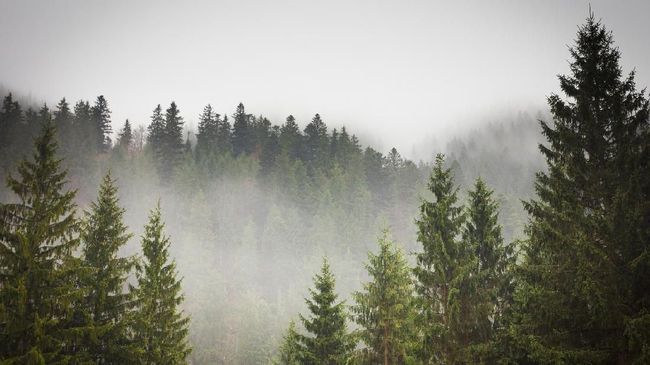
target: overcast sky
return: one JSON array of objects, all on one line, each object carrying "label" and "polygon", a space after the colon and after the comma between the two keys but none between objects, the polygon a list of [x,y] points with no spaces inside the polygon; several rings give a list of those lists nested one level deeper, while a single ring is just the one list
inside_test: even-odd
[{"label": "overcast sky", "polygon": [[[406,153],[425,136],[445,133],[452,126],[482,119],[494,111],[542,108],[547,94],[557,90],[557,74],[567,72],[568,47],[588,12],[588,1],[351,1],[284,1],[241,0],[231,1],[58,1],[0,0],[0,85],[52,103],[64,96],[72,101],[105,95],[113,112],[114,129],[120,127],[126,117],[138,123],[148,123],[151,110],[159,103],[166,105],[175,99],[187,121],[194,125],[203,106],[209,102],[221,113],[231,114],[241,100],[254,115],[262,113],[278,123],[291,113],[304,125],[314,113],[320,113],[329,125],[344,125],[384,148],[396,145]],[[650,1],[590,1],[593,10],[614,33],[615,41],[622,51],[625,72],[636,66],[639,87],[650,84]]]}]

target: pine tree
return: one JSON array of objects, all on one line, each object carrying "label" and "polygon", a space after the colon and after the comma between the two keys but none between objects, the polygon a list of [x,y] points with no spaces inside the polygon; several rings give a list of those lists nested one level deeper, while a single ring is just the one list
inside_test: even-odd
[{"label": "pine tree", "polygon": [[213,111],[212,107],[209,103],[204,109],[199,118],[198,131],[197,136],[196,155],[199,160],[211,157],[216,153],[218,144],[220,116]]},{"label": "pine tree", "polygon": [[164,118],[162,114],[162,109],[159,103],[153,111],[151,118],[151,122],[148,127],[147,134],[147,142],[150,146],[156,156],[162,154],[163,146],[165,137],[165,123]]},{"label": "pine tree", "polygon": [[463,323],[467,324],[464,331],[469,340],[464,349],[464,363],[495,363],[499,356],[497,346],[498,336],[502,335],[505,328],[504,317],[511,302],[512,288],[512,270],[514,266],[514,256],[512,246],[504,244],[500,226],[498,222],[498,214],[499,206],[493,197],[493,191],[489,189],[482,179],[478,178],[475,183],[473,190],[469,191],[469,202],[467,210],[467,218],[463,231],[463,242],[470,251],[467,258],[471,261],[471,269],[467,278],[470,286],[469,308],[462,319]]},{"label": "pine tree", "polygon": [[142,351],[139,355],[140,364],[150,365],[163,364],[175,365],[180,364],[187,364],[187,358],[191,350],[187,340],[189,320],[178,307],[184,299],[181,293],[181,281],[177,278],[176,265],[174,261],[170,261],[168,249],[171,243],[168,237],[163,234],[164,224],[161,218],[160,205],[151,212],[142,240],[142,247],[145,261],[137,268],[136,274],[138,287],[132,289],[137,305],[132,328],[134,333],[135,345]]},{"label": "pine tree", "polygon": [[112,131],[110,116],[111,112],[108,107],[108,103],[102,94],[97,98],[91,110],[93,133],[95,138],[96,150],[100,152],[106,152],[111,146],[111,140],[110,135]]},{"label": "pine tree", "polygon": [[163,177],[170,177],[178,164],[180,163],[185,147],[183,136],[183,119],[180,115],[180,111],[174,101],[166,111],[165,118],[165,122],[163,152],[164,161],[163,170]]},{"label": "pine tree", "polygon": [[22,130],[23,120],[24,120],[22,111],[18,102],[14,100],[11,92],[3,99],[2,108],[0,111],[0,171],[8,170],[11,166],[11,160],[20,154],[20,142],[23,142],[27,139]]},{"label": "pine tree", "polygon": [[101,184],[97,201],[92,203],[83,223],[81,234],[81,239],[83,246],[83,267],[89,270],[82,278],[83,287],[88,291],[83,302],[84,318],[91,330],[83,347],[95,364],[121,364],[128,363],[133,354],[128,341],[127,322],[132,305],[130,295],[124,291],[127,278],[134,263],[133,259],[128,257],[118,257],[119,250],[125,245],[132,235],[128,233],[123,221],[124,209],[120,208],[115,181],[108,172]]},{"label": "pine tree", "polygon": [[122,153],[127,154],[131,152],[134,140],[133,132],[132,130],[130,121],[127,118],[124,125],[118,136],[118,142],[117,144],[119,149]]},{"label": "pine tree", "polygon": [[350,356],[350,352],[354,346],[346,329],[346,316],[343,302],[336,303],[337,295],[334,290],[335,280],[330,270],[328,261],[324,259],[320,274],[316,275],[314,279],[314,289],[310,289],[311,299],[305,299],[311,314],[310,318],[300,317],[305,329],[309,332],[309,336],[300,336],[305,349],[303,364],[310,365],[344,365]]},{"label": "pine tree", "polygon": [[322,166],[327,156],[329,142],[327,134],[327,127],[321,118],[319,114],[316,114],[310,123],[306,126],[304,131],[305,137],[303,160],[310,166]]},{"label": "pine tree", "polygon": [[252,151],[252,131],[250,119],[251,119],[251,115],[246,113],[243,103],[240,103],[237,107],[235,114],[233,116],[234,123],[233,121],[232,142],[233,152],[235,156],[239,156],[241,154],[250,154]]},{"label": "pine tree", "polygon": [[[72,347],[84,332],[83,328],[72,326],[72,305],[80,299],[81,292],[75,287],[77,265],[72,253],[78,243],[77,233],[78,226],[74,211],[75,191],[65,191],[66,172],[61,169],[61,161],[56,158],[55,127],[48,121],[34,144],[35,150],[32,160],[23,160],[17,167],[19,178],[8,177],[8,186],[17,196],[19,202],[0,205],[0,309],[0,356],[5,364],[51,364],[74,363],[82,357]],[[44,106],[42,113],[47,111]]]},{"label": "pine tree", "polygon": [[290,114],[286,119],[286,121],[281,127],[280,131],[279,142],[282,153],[286,153],[290,158],[294,159],[298,159],[300,155],[302,143],[302,135],[298,126],[295,121],[295,118]]},{"label": "pine tree", "polygon": [[519,271],[518,286],[515,296],[516,314],[511,331],[514,339],[524,350],[522,357],[536,363],[644,364],[650,362],[650,259],[648,252],[650,240],[650,147],[649,105],[644,91],[636,92],[633,72],[623,79],[619,64],[620,52],[614,45],[611,33],[590,14],[584,25],[580,26],[575,44],[571,49],[570,75],[559,76],[560,86],[567,99],[554,94],[548,98],[554,122],[552,126],[542,122],[542,129],[548,144],[539,146],[548,164],[548,172],[538,173],[536,183],[537,199],[525,204],[531,220],[527,230],[529,237],[524,247],[524,260]]},{"label": "pine tree", "polygon": [[413,294],[413,285],[409,267],[401,251],[388,237],[388,232],[384,231],[383,235],[379,240],[379,252],[375,254],[369,253],[366,267],[371,281],[363,284],[363,291],[352,294],[356,304],[352,308],[353,318],[360,326],[360,337],[366,346],[362,351],[361,358],[363,364],[402,364],[411,363],[415,342],[415,316]]},{"label": "pine tree", "polygon": [[438,362],[448,364],[456,364],[459,356],[459,352],[463,345],[458,326],[466,309],[469,291],[466,285],[466,274],[469,269],[468,250],[459,238],[464,220],[463,208],[457,205],[457,190],[454,186],[451,170],[444,168],[444,156],[438,154],[427,188],[434,195],[435,201],[423,201],[420,210],[420,217],[417,221],[418,231],[418,240],[422,245],[423,251],[416,255],[417,263],[414,273],[417,280],[416,291],[418,296],[419,316],[418,322],[421,324],[424,336],[422,340],[420,351],[421,360],[425,363]]},{"label": "pine tree", "polygon": [[297,332],[295,326],[295,322],[291,321],[279,349],[278,359],[273,363],[277,365],[302,365],[302,360],[304,356],[304,350],[300,340],[300,336]]},{"label": "pine tree", "polygon": [[233,152],[233,148],[231,138],[231,128],[227,115],[224,115],[224,118],[218,122],[217,143],[217,148],[220,154],[230,154]]},{"label": "pine tree", "polygon": [[62,98],[57,107],[57,109],[54,113],[54,121],[57,132],[58,141],[62,146],[66,156],[70,155],[72,151],[68,151],[72,146],[74,140],[73,129],[73,125],[74,117],[65,98]]}]

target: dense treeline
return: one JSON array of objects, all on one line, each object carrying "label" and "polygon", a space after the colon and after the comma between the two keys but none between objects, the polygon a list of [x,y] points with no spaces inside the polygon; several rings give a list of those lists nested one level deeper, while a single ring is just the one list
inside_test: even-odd
[{"label": "dense treeline", "polygon": [[[301,129],[293,115],[280,125],[248,113],[241,103],[231,116],[218,114],[209,104],[200,115],[196,134],[187,131],[178,104],[154,107],[148,127],[135,127],[128,119],[112,138],[110,109],[104,96],[71,105],[63,98],[52,112],[46,107],[25,110],[9,93],[0,110],[0,171],[10,184],[0,192],[0,300],[1,357],[11,363],[198,363],[237,364],[265,363],[271,358],[282,364],[640,363],[649,362],[648,311],[650,208],[648,99],[635,88],[633,74],[623,80],[611,35],[592,16],[580,30],[572,53],[571,75],[559,77],[566,100],[554,95],[549,98],[554,124],[541,124],[546,143],[540,146],[547,168],[540,166],[533,153],[522,154],[519,144],[538,138],[527,117],[508,127],[496,126],[496,147],[487,145],[481,134],[449,143],[448,159],[439,154],[431,165],[405,160],[394,147],[386,155],[362,144],[344,128],[330,130],[318,113]],[[299,302],[309,277],[320,264],[305,306]],[[291,324],[280,342],[277,335],[296,313],[310,313]],[[530,199],[523,205],[530,217],[523,236],[520,228],[525,219],[518,199]],[[387,225],[400,248],[386,231],[375,250],[376,232]],[[139,246],[124,222],[142,231]],[[76,216],[76,205],[86,208],[84,217]],[[146,220],[144,211],[156,206]],[[173,246],[163,228],[174,236]]]}]

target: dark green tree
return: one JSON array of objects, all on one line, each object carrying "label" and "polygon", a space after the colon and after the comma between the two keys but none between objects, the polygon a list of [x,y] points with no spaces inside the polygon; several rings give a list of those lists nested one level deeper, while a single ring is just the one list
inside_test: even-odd
[{"label": "dark green tree", "polygon": [[231,128],[227,115],[224,115],[224,118],[218,122],[217,143],[217,149],[220,154],[230,154],[233,152],[233,148],[231,138]]},{"label": "dark green tree", "polygon": [[466,279],[470,269],[469,250],[463,243],[460,236],[464,219],[463,208],[457,205],[457,189],[454,185],[452,171],[444,167],[444,156],[438,154],[427,188],[433,195],[434,201],[423,201],[420,207],[420,216],[417,221],[418,231],[418,240],[422,245],[422,251],[416,255],[417,264],[414,270],[419,310],[419,322],[422,327],[423,336],[420,346],[420,358],[425,363],[433,363],[456,364],[466,340],[462,335],[461,326],[463,315],[467,310],[469,290]]},{"label": "dark green tree", "polygon": [[141,351],[138,356],[140,364],[148,365],[165,364],[175,365],[180,364],[187,364],[187,358],[191,351],[187,340],[189,320],[179,308],[184,298],[181,292],[181,282],[177,277],[176,265],[174,260],[170,260],[169,253],[170,239],[164,235],[164,224],[161,218],[160,205],[151,212],[142,238],[143,262],[138,265],[136,272],[138,287],[132,289],[137,305],[132,325],[135,344]]},{"label": "dark green tree", "polygon": [[316,114],[310,123],[305,127],[304,134],[305,135],[304,142],[303,160],[306,161],[309,166],[318,167],[323,166],[324,163],[328,155],[328,146],[329,144],[326,125],[322,120],[319,114]]},{"label": "dark green tree", "polygon": [[468,340],[463,350],[463,362],[468,363],[496,363],[501,354],[497,350],[499,337],[506,330],[504,317],[512,301],[513,280],[512,273],[515,258],[512,246],[504,244],[498,217],[499,206],[491,191],[481,178],[477,178],[473,190],[469,191],[469,201],[467,211],[467,216],[462,235],[464,244],[471,250],[467,255],[471,266],[466,279],[470,288],[469,307],[462,319],[462,323],[467,324],[462,329]]},{"label": "dark green tree", "polygon": [[133,133],[130,122],[127,118],[124,125],[118,136],[117,146],[120,152],[126,154],[130,153],[133,145],[134,139]]},{"label": "dark green tree", "polygon": [[196,136],[197,138],[196,153],[197,159],[201,160],[212,157],[216,154],[218,146],[218,140],[220,116],[213,111],[212,107],[209,103],[204,109],[202,113],[199,117],[198,132]]},{"label": "dark green tree", "polygon": [[375,254],[369,253],[366,267],[371,281],[363,284],[363,290],[352,295],[356,303],[352,308],[353,318],[360,326],[359,335],[365,346],[361,351],[360,357],[362,364],[376,364],[391,365],[412,363],[416,341],[415,314],[413,284],[411,277],[411,271],[400,249],[395,246],[388,236],[389,232],[385,231],[379,241],[379,252]]},{"label": "dark green tree", "polygon": [[633,72],[623,79],[620,64],[620,51],[614,45],[612,35],[591,13],[584,24],[579,27],[575,44],[571,49],[570,75],[559,76],[560,87],[566,98],[553,94],[548,98],[554,124],[540,123],[548,144],[539,146],[547,161],[548,171],[538,174],[536,183],[537,199],[524,204],[531,220],[527,230],[529,237],[524,246],[524,259],[519,271],[518,286],[515,296],[517,310],[511,331],[513,339],[525,349],[520,358],[535,363],[576,364],[645,364],[650,363],[650,222],[650,148],[649,106],[645,91],[636,91]]},{"label": "dark green tree", "polygon": [[31,160],[23,160],[17,167],[19,178],[8,177],[8,186],[16,195],[17,203],[0,204],[0,356],[4,364],[63,364],[80,362],[82,355],[75,351],[74,345],[84,332],[83,328],[73,326],[72,312],[73,304],[80,300],[81,292],[75,285],[78,266],[72,254],[79,241],[77,236],[78,226],[74,211],[75,191],[65,191],[66,172],[61,169],[61,161],[56,158],[55,127],[48,121],[34,144],[35,150]]},{"label": "dark green tree", "polygon": [[316,275],[314,279],[314,289],[309,290],[311,298],[305,300],[311,313],[310,318],[300,317],[302,322],[309,335],[300,337],[305,349],[303,364],[312,365],[341,365],[346,363],[350,357],[353,344],[350,336],[347,332],[346,321],[346,315],[343,302],[336,302],[338,296],[335,292],[335,279],[331,272],[328,261],[324,259],[320,274]]},{"label": "dark green tree", "polygon": [[129,341],[128,320],[132,306],[132,301],[129,293],[125,292],[126,281],[134,264],[134,258],[118,256],[120,250],[132,236],[123,222],[124,209],[120,207],[115,182],[109,172],[104,178],[99,190],[97,201],[93,202],[84,219],[80,236],[83,246],[82,262],[86,272],[82,277],[82,284],[86,292],[81,309],[84,315],[84,320],[90,329],[83,348],[95,364],[127,364],[134,355]]},{"label": "dark green tree", "polygon": [[106,152],[111,146],[111,140],[110,135],[112,131],[110,115],[111,111],[109,110],[107,102],[103,95],[99,95],[96,100],[95,103],[91,109],[92,131],[95,138],[96,150],[100,152]]},{"label": "dark green tree", "polygon": [[174,101],[166,111],[165,118],[163,152],[164,162],[163,167],[164,177],[169,177],[180,162],[181,162],[185,147],[183,136],[183,119],[180,115],[180,111]]},{"label": "dark green tree", "polygon": [[251,123],[251,115],[246,113],[243,103],[240,103],[237,107],[235,114],[233,116],[232,145],[234,155],[238,156],[241,154],[250,154],[253,149],[253,133]]},{"label": "dark green tree", "polygon": [[290,115],[286,118],[286,122],[281,126],[280,130],[279,143],[281,152],[287,154],[290,158],[294,159],[298,159],[300,155],[302,143],[302,136],[301,132],[292,115]]}]

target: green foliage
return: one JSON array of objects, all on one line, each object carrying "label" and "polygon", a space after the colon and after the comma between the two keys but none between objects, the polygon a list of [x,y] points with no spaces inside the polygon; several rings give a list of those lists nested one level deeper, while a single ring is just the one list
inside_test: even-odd
[{"label": "green foliage", "polygon": [[83,223],[81,234],[83,246],[82,263],[85,269],[81,280],[82,286],[87,292],[79,308],[83,315],[83,320],[90,330],[82,348],[96,364],[127,364],[134,355],[129,339],[128,321],[132,308],[131,296],[125,292],[126,281],[134,262],[132,258],[118,256],[118,252],[127,242],[131,236],[123,222],[124,209],[120,208],[114,181],[109,173],[105,176],[100,188],[97,201],[92,203]]},{"label": "green foliage", "polygon": [[41,136],[35,141],[33,159],[21,161],[17,168],[19,178],[9,177],[7,183],[18,199],[18,203],[0,204],[0,357],[4,364],[57,364],[82,362],[82,356],[73,349],[85,331],[73,323],[73,304],[79,299],[81,292],[75,285],[76,263],[72,253],[78,243],[77,233],[78,227],[74,212],[75,191],[65,191],[66,172],[61,169],[61,161],[56,158],[55,127],[49,122],[44,125]]},{"label": "green foliage", "polygon": [[310,289],[311,299],[305,299],[311,315],[307,318],[300,316],[302,322],[309,335],[300,336],[304,349],[304,357],[301,363],[312,365],[344,365],[350,357],[350,353],[354,345],[346,327],[346,316],[343,302],[336,303],[337,295],[334,290],[335,280],[330,270],[328,261],[324,258],[320,274],[315,275],[314,282],[314,289]]},{"label": "green foliage", "polygon": [[355,322],[359,324],[361,328],[358,332],[359,337],[366,346],[360,350],[360,359],[363,364],[410,364],[414,362],[413,356],[416,343],[415,313],[413,291],[413,286],[410,269],[401,251],[388,237],[389,232],[385,231],[379,241],[379,252],[375,254],[369,253],[366,267],[371,281],[363,284],[363,290],[352,295],[356,303],[351,309]]},{"label": "green foliage", "polygon": [[295,326],[295,322],[291,321],[279,349],[279,356],[273,363],[277,365],[302,365],[301,361],[304,357],[304,349],[300,341],[300,336],[297,332]]},{"label": "green foliage", "polygon": [[140,364],[152,365],[159,364],[187,364],[187,358],[191,351],[187,341],[189,318],[185,317],[179,307],[184,299],[181,293],[181,281],[177,279],[176,265],[174,261],[170,262],[168,250],[171,242],[163,233],[164,226],[159,205],[151,213],[142,238],[143,262],[137,266],[136,274],[138,287],[132,289],[137,305],[132,324],[135,344],[140,352],[138,356]]},{"label": "green foliage", "polygon": [[423,362],[441,362],[451,364],[456,363],[461,347],[465,344],[458,326],[466,309],[468,290],[465,273],[470,269],[469,250],[459,238],[465,218],[462,207],[457,206],[457,190],[454,186],[452,172],[444,167],[444,157],[438,154],[428,186],[435,199],[434,201],[423,201],[420,210],[420,217],[417,221],[418,229],[418,240],[422,245],[422,251],[416,255],[417,265],[414,270],[419,309],[419,322],[422,326],[423,336],[420,346],[420,357]]},{"label": "green foliage", "polygon": [[575,45],[571,49],[571,74],[559,77],[561,89],[567,100],[553,94],[548,99],[554,122],[552,126],[542,122],[542,130],[549,143],[540,147],[548,165],[548,172],[538,174],[536,183],[537,199],[525,204],[531,220],[527,230],[529,237],[524,247],[524,260],[519,271],[518,286],[515,294],[516,310],[511,328],[511,339],[521,350],[514,357],[536,363],[644,364],[649,362],[650,344],[647,340],[650,299],[650,257],[647,253],[650,240],[650,198],[648,98],[635,90],[634,73],[623,79],[619,64],[620,52],[613,44],[612,35],[591,15],[579,29]]}]

